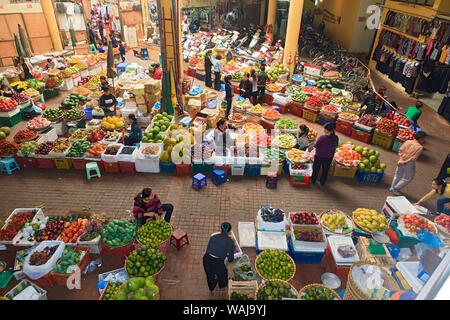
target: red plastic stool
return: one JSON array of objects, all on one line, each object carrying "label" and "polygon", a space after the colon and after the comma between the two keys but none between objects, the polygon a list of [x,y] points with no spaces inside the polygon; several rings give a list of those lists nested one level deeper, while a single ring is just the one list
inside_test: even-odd
[{"label": "red plastic stool", "polygon": [[[186,245],[189,245],[189,240],[187,235],[186,232],[181,229],[176,229],[172,234],[170,240],[170,244],[174,245],[178,251],[179,250],[182,249],[180,248]],[[183,244],[182,243],[183,238],[185,240]]]}]

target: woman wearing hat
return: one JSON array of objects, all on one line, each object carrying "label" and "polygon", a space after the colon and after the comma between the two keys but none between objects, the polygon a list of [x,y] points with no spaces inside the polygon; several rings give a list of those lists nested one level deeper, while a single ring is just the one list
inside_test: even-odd
[{"label": "woman wearing hat", "polygon": [[226,288],[228,284],[228,272],[225,264],[226,257],[230,263],[234,260],[234,252],[235,246],[233,241],[229,236],[231,229],[231,224],[226,222],[221,224],[221,232],[211,235],[205,255],[203,257],[203,264],[207,279],[209,289],[212,293],[218,283],[220,289]]}]

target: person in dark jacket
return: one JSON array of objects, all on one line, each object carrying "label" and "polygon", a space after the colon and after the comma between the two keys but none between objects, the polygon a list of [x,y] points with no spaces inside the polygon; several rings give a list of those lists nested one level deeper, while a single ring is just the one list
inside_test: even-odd
[{"label": "person in dark jacket", "polygon": [[108,86],[109,88],[109,83],[106,78],[105,76],[101,76],[100,79],[100,88],[103,92]]},{"label": "person in dark jacket", "polygon": [[244,97],[246,99],[251,99],[251,95],[253,90],[252,84],[249,79],[250,78],[250,74],[245,72],[243,80],[241,80],[239,87],[242,97]]},{"label": "person in dark jacket", "polygon": [[115,116],[117,111],[116,107],[118,103],[117,100],[112,92],[112,88],[111,87],[107,87],[102,91],[104,91],[103,95],[100,98],[99,102],[99,106],[104,112],[105,117],[111,116]]},{"label": "person in dark jacket", "polygon": [[372,91],[367,87],[366,86],[362,104],[361,105],[361,110],[364,106],[368,107],[362,112],[362,115],[367,114],[373,114],[373,116],[376,112],[376,105],[377,107],[376,101],[376,97],[373,91]]},{"label": "person in dark jacket", "polygon": [[211,292],[215,289],[218,283],[220,289],[225,289],[228,285],[228,272],[224,260],[228,259],[229,262],[233,262],[235,246],[233,241],[229,236],[231,229],[231,224],[226,222],[221,224],[221,232],[212,235],[210,239],[205,253],[203,257],[203,264],[207,279],[208,287]]},{"label": "person in dark jacket", "polygon": [[211,74],[212,66],[212,62],[211,58],[212,52],[211,50],[208,50],[205,56],[205,86],[209,88],[212,88],[212,79]]},{"label": "person in dark jacket", "polygon": [[438,176],[436,179],[439,180],[444,180],[450,176],[450,154],[449,152],[442,166]]},{"label": "person in dark jacket", "polygon": [[326,184],[330,167],[334,157],[335,151],[338,146],[339,142],[339,138],[335,133],[335,123],[327,122],[324,127],[325,134],[318,138],[315,144],[315,154],[313,168],[313,173],[311,179],[311,183],[314,184],[316,183],[320,169],[322,167],[322,175],[320,179],[320,185],[323,186]]},{"label": "person in dark jacket", "polygon": [[232,59],[233,61],[233,55],[231,45],[228,45],[226,56],[226,61],[227,63],[231,61]]},{"label": "person in dark jacket", "polygon": [[259,104],[263,105],[265,92],[266,90],[266,84],[268,80],[268,77],[266,73],[265,72],[265,68],[264,64],[261,68],[261,70],[258,76],[258,80],[257,84],[258,90],[259,100]]},{"label": "person in dark jacket", "polygon": [[135,115],[130,113],[129,118],[130,122],[131,120],[131,130],[129,134],[124,139],[124,144],[127,146],[132,146],[136,143],[140,142],[142,138],[142,131],[137,121],[137,119]]},{"label": "person in dark jacket", "polygon": [[233,90],[231,82],[232,76],[228,75],[225,78],[225,89],[227,106],[226,113],[226,118],[228,118],[231,110],[232,105],[232,101],[234,94],[233,95]]},{"label": "person in dark jacket", "polygon": [[257,78],[256,71],[253,69],[252,68],[250,75],[250,80],[252,87],[251,98],[251,102],[252,102],[254,106],[258,104],[258,93]]},{"label": "person in dark jacket", "polygon": [[110,40],[114,49],[115,48],[118,46],[117,41],[114,35],[114,32],[111,32],[110,35]]},{"label": "person in dark jacket", "polygon": [[93,44],[96,49],[98,49],[96,41],[96,37],[97,38],[93,30],[92,29],[91,25],[88,25],[88,30],[89,40],[90,44]]},{"label": "person in dark jacket", "polygon": [[123,62],[125,62],[125,57],[126,51],[124,46],[121,40],[118,41],[119,46],[119,50],[122,61]]},{"label": "person in dark jacket", "polygon": [[133,213],[139,225],[140,226],[144,225],[148,219],[156,220],[156,215],[162,216],[163,213],[165,213],[164,220],[169,223],[170,223],[171,216],[174,208],[172,204],[162,204],[160,200],[157,195],[153,192],[151,188],[145,188],[142,192],[135,197],[134,202]]}]

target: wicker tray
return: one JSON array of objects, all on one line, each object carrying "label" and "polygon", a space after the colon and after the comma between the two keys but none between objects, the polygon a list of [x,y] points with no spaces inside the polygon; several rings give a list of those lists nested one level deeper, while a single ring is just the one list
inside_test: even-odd
[{"label": "wicker tray", "polygon": [[68,119],[63,116],[64,120],[65,121],[67,122],[78,121],[82,120],[85,116],[83,114],[83,116],[73,119]]},{"label": "wicker tray", "polygon": [[52,125],[51,124],[47,125],[46,127],[44,127],[37,129],[32,129],[28,127],[26,128],[29,130],[36,131],[34,132],[39,132],[43,131],[47,129]]},{"label": "wicker tray", "polygon": [[294,261],[291,256],[290,256],[285,252],[278,250],[281,254],[286,254],[290,259],[294,267],[294,271],[292,275],[288,280],[274,279],[268,279],[263,276],[259,271],[257,267],[257,263],[261,255],[265,253],[267,251],[273,249],[267,249],[262,252],[256,257],[255,264],[255,269],[260,277],[266,281],[278,280],[282,281],[287,282],[291,281],[294,277],[296,272],[296,265]]},{"label": "wicker tray", "polygon": [[[294,292],[298,299],[299,296],[299,294],[298,292],[293,285],[286,281],[282,280],[270,280],[268,281],[275,282],[280,282],[289,285]],[[265,286],[266,282],[260,284],[255,294],[255,300],[257,300],[259,290]]]},{"label": "wicker tray", "polygon": [[[361,230],[367,233],[371,234],[374,232],[372,231],[371,231],[360,225],[359,225],[353,217],[353,214],[352,217],[351,217],[354,224],[356,226]],[[387,227],[382,230],[376,230],[379,231],[385,231],[389,229],[389,228],[388,224]],[[380,214],[379,214],[380,216],[382,215]]]},{"label": "wicker tray", "polygon": [[[166,223],[170,226],[171,230],[171,234],[165,239],[157,243],[152,243],[144,242],[144,241],[140,239],[139,234],[139,229],[140,229],[144,226],[140,226],[142,227],[138,229],[136,234],[136,238],[139,243],[139,244],[143,245],[147,245],[152,244],[158,246],[160,246],[166,242],[169,241],[171,236],[173,232],[173,227],[170,223]],[[164,221],[166,220],[161,220]]]},{"label": "wicker tray", "polygon": [[351,222],[352,226],[351,225],[351,230],[347,232],[341,232],[333,231],[327,226],[323,223],[322,219],[325,214],[329,213],[330,210],[325,210],[320,214],[319,219],[320,225],[329,232],[340,235],[346,235],[352,233],[354,228],[354,223],[351,217],[339,210],[332,210],[334,212],[343,215]]},{"label": "wicker tray", "polygon": [[340,296],[333,290],[332,289],[321,284],[314,283],[309,285],[304,286],[301,290],[298,291],[298,296],[300,300],[302,295],[307,289],[314,287],[316,287],[325,288],[329,290],[335,298],[334,300],[341,300]]},{"label": "wicker tray", "polygon": [[14,138],[14,142],[18,144],[23,143],[34,140],[38,137],[37,131],[36,133],[34,130],[35,136],[33,136],[33,137],[26,140],[15,140]]},{"label": "wicker tray", "polygon": [[[124,264],[125,270],[125,271],[130,278],[134,278],[139,276],[137,276],[131,275],[127,270],[127,265],[128,257],[127,257]],[[151,276],[155,277],[159,275],[165,267],[165,261],[164,264],[158,272],[154,274],[150,274],[147,276]],[[157,249],[157,250],[161,251],[158,249]]]},{"label": "wicker tray", "polygon": [[439,231],[445,235],[445,236],[450,238],[450,233],[446,231],[446,229],[442,226],[435,222],[436,223],[434,223],[436,227],[438,230]]}]

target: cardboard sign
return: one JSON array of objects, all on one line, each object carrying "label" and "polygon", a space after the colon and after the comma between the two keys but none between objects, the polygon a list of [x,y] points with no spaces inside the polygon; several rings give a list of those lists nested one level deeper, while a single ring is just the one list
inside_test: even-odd
[{"label": "cardboard sign", "polygon": [[304,69],[304,73],[309,75],[316,76],[320,76],[321,68],[319,67],[314,66],[305,64]]}]

